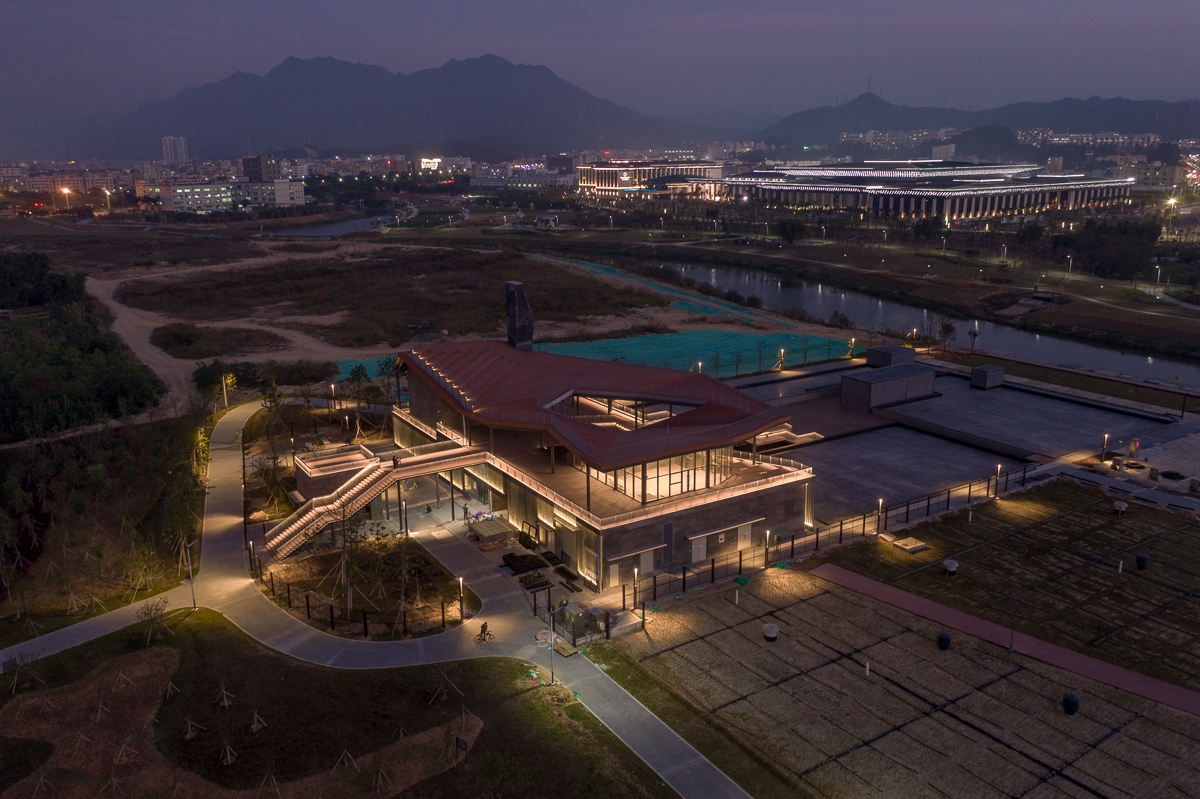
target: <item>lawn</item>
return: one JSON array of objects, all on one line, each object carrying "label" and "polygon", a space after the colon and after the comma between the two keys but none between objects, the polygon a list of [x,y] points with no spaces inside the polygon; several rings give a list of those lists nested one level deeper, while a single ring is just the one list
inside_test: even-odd
[{"label": "lawn", "polygon": [[[981,355],[947,353],[938,357],[946,361],[971,367],[989,364],[1002,365],[1008,375],[1090,392],[1101,395],[1143,403],[1167,409],[1177,413],[1183,408],[1181,395],[1148,387],[1113,381],[1097,376],[1084,375],[1048,367]],[[1188,408],[1200,407],[1195,399],[1188,401]]]},{"label": "lawn", "polygon": [[[284,795],[455,797],[496,795],[526,797],[674,797],[675,793],[564,690],[544,688],[542,675],[530,676],[528,664],[506,659],[481,659],[441,665],[372,670],[338,670],[302,663],[258,644],[214,612],[202,610],[171,619],[171,632],[147,649],[145,631],[133,627],[32,664],[37,676],[18,671],[15,700],[4,692],[0,721],[10,731],[19,712],[34,718],[21,729],[27,739],[51,738],[58,749],[32,768],[22,790],[31,792],[41,771],[66,795],[93,796],[110,789],[115,776],[124,795],[170,796],[176,783],[192,795],[223,795],[222,788],[250,797],[273,777]],[[470,746],[465,758],[449,769],[443,746],[462,736]],[[60,712],[45,717],[43,699],[48,699]],[[237,757],[225,766],[227,745]],[[253,729],[255,716],[267,726]]]},{"label": "lawn", "polygon": [[388,342],[395,346],[419,333],[484,334],[501,329],[505,312],[505,281],[522,280],[535,318],[546,321],[574,321],[586,316],[620,314],[642,307],[666,305],[666,300],[651,294],[619,287],[507,251],[481,252],[463,249],[416,250],[381,246],[374,253],[355,259],[330,258],[286,262],[257,268],[182,277],[174,280],[130,281],[122,285],[117,297],[123,304],[195,321],[271,316],[276,324],[300,329],[340,346],[355,347]]},{"label": "lawn", "polygon": [[[1200,526],[1193,517],[1131,502],[1126,515],[1114,516],[1112,500],[1099,491],[1060,479],[974,507],[970,515],[964,510],[905,530],[905,534],[925,543],[929,549],[911,556],[880,540],[869,540],[828,554],[828,561],[911,592],[1100,659],[1195,690],[1200,689],[1200,617],[1196,615],[1195,594],[1200,591]],[[951,556],[960,563],[957,578],[947,579],[938,564]],[[1137,553],[1150,555],[1149,567],[1143,571],[1134,567]]]}]

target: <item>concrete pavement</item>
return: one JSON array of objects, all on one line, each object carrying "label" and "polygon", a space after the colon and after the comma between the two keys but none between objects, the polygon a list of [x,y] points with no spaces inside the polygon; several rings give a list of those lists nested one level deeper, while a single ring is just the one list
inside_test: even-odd
[{"label": "concrete pavement", "polygon": [[[336,668],[355,669],[396,667],[477,657],[511,657],[531,662],[548,675],[551,657],[547,648],[537,646],[535,637],[546,625],[533,615],[529,597],[514,581],[499,573],[491,562],[456,535],[418,534],[421,543],[481,598],[482,608],[472,622],[441,634],[405,641],[377,642],[340,637],[318,630],[277,607],[250,579],[241,530],[242,516],[240,430],[260,405],[251,403],[234,408],[216,425],[210,443],[209,489],[206,501],[201,568],[195,582],[197,604],[218,611],[252,637],[267,646],[307,662]],[[586,658],[555,658],[555,678],[577,693],[580,701],[685,799],[718,799],[750,796]],[[53,654],[133,624],[139,602],[0,651],[0,664],[21,653]],[[163,593],[173,609],[191,607],[191,594],[187,585]],[[497,642],[481,646],[473,642],[478,623],[486,621]]]}]

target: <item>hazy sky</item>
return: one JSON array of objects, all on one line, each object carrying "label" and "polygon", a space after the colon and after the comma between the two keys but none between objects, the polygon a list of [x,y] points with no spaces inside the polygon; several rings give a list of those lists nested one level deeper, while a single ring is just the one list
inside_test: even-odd
[{"label": "hazy sky", "polygon": [[855,96],[872,83],[890,102],[982,108],[1018,101],[1094,95],[1171,100],[1200,98],[1200,0],[859,0],[843,2],[792,0],[614,0],[570,1],[422,0],[191,0],[33,0],[0,0],[0,128],[131,109],[140,101],[166,98],[180,91],[242,71],[263,74],[288,56],[329,56],[410,72],[489,52],[522,63],[543,64],[588,91],[645,112],[665,114],[737,109],[782,114]]}]

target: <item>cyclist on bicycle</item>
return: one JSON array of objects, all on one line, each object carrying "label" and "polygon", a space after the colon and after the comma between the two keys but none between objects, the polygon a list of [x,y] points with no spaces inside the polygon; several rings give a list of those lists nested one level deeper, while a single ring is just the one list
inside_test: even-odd
[{"label": "cyclist on bicycle", "polygon": [[483,622],[481,626],[480,638],[486,640],[488,633],[488,626],[487,622]]}]

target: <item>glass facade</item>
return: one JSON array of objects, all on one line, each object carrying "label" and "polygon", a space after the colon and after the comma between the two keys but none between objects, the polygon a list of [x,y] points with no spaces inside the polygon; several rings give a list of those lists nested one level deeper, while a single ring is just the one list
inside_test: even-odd
[{"label": "glass facade", "polygon": [[[642,502],[651,502],[710,487],[716,487],[730,477],[732,469],[733,451],[730,446],[658,460],[609,472],[591,472],[593,477],[618,491]],[[645,495],[643,498],[643,467],[645,476]]]}]

